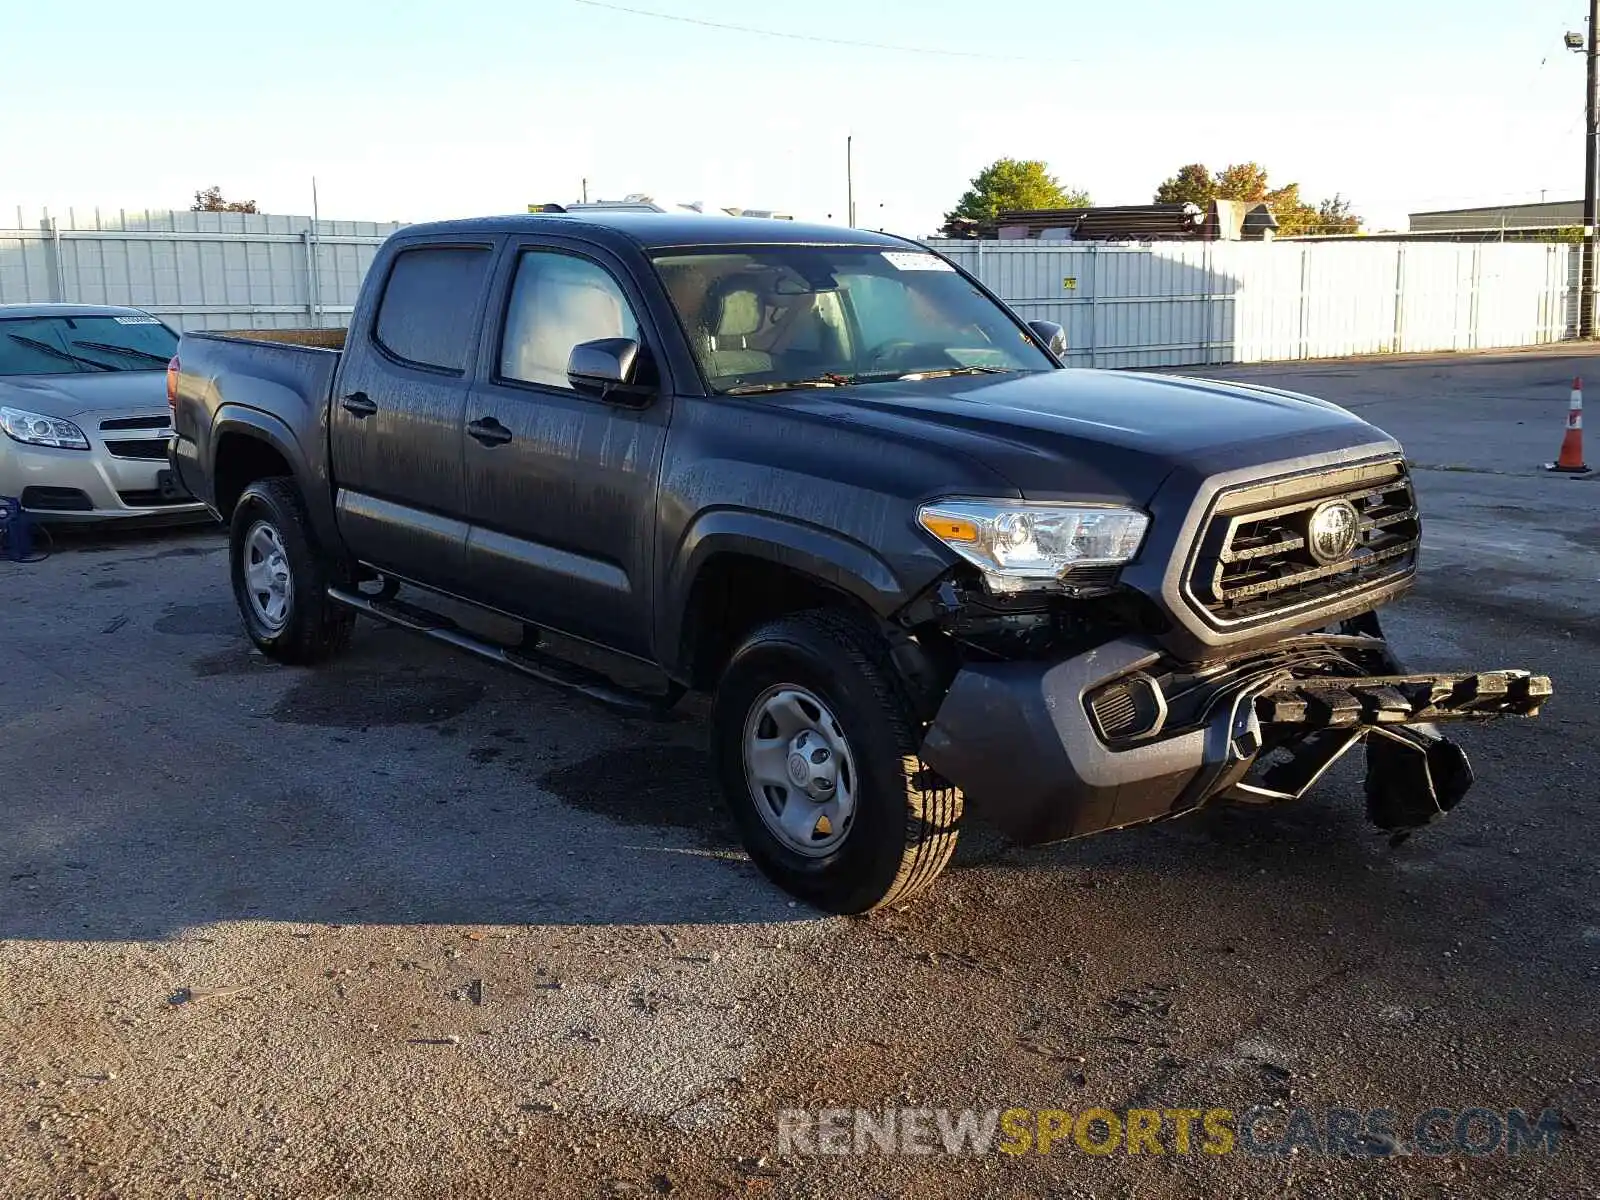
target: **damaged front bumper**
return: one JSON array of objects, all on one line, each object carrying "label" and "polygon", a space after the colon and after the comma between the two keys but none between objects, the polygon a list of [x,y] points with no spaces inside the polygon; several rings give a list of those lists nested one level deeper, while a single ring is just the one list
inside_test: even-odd
[{"label": "damaged front bumper", "polygon": [[[1367,744],[1366,806],[1375,825],[1394,832],[1422,826],[1455,805],[1473,781],[1465,753],[1433,728],[1440,721],[1534,714],[1552,691],[1549,679],[1521,671],[1404,674],[1380,637],[1313,635],[1285,640],[1267,651],[1186,675],[1163,667],[1163,653],[1144,638],[1122,638],[1063,662],[975,662],[959,671],[925,737],[922,759],[965,792],[970,805],[1023,844],[1053,841],[1179,815],[1213,801],[1277,803],[1299,798],[1357,743]],[[1108,714],[1134,732],[1107,733]]]}]

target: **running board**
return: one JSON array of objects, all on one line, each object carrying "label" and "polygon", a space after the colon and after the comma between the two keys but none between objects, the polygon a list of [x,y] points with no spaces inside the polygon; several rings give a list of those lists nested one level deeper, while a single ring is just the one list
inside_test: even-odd
[{"label": "running board", "polygon": [[473,635],[447,616],[398,600],[384,600],[332,587],[327,592],[329,598],[366,616],[449,645],[552,686],[570,691],[632,716],[662,716],[682,697],[684,688],[671,682],[664,693],[650,693],[623,688],[598,672],[537,651],[512,649]]}]

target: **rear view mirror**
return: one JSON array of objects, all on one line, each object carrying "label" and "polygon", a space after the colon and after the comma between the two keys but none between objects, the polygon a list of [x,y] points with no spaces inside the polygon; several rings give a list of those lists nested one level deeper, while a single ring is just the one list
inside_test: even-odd
[{"label": "rear view mirror", "polygon": [[1048,347],[1057,358],[1063,358],[1067,352],[1068,346],[1064,328],[1057,323],[1045,321],[1029,321],[1029,327]]},{"label": "rear view mirror", "polygon": [[567,373],[569,383],[576,390],[602,399],[638,403],[650,396],[652,389],[635,384],[642,351],[639,342],[625,338],[604,338],[576,344],[570,353]]}]

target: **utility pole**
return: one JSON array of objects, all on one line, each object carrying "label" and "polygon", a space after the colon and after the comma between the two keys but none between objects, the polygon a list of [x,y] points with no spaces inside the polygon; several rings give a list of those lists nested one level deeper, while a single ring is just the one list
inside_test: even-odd
[{"label": "utility pole", "polygon": [[[853,196],[853,135],[847,135],[847,218],[849,227],[856,228],[856,208]],[[1600,0],[1591,0],[1595,4],[1600,7]],[[1593,71],[1593,60],[1591,56],[1591,74]]]},{"label": "utility pole", "polygon": [[1600,148],[1600,40],[1600,0],[1590,0],[1587,37],[1587,48],[1584,231],[1580,287],[1579,337],[1587,339],[1595,337],[1595,293],[1596,259],[1600,247],[1596,237],[1600,232],[1600,197],[1597,193],[1597,152]]}]

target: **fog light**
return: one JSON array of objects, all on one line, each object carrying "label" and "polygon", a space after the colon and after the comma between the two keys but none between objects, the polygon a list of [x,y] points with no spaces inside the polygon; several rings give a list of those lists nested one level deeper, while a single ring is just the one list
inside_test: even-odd
[{"label": "fog light", "polygon": [[1160,731],[1166,716],[1166,701],[1156,682],[1147,675],[1137,673],[1117,680],[1090,693],[1086,700],[1086,707],[1097,734],[1107,743],[1122,742],[1151,736]]}]

